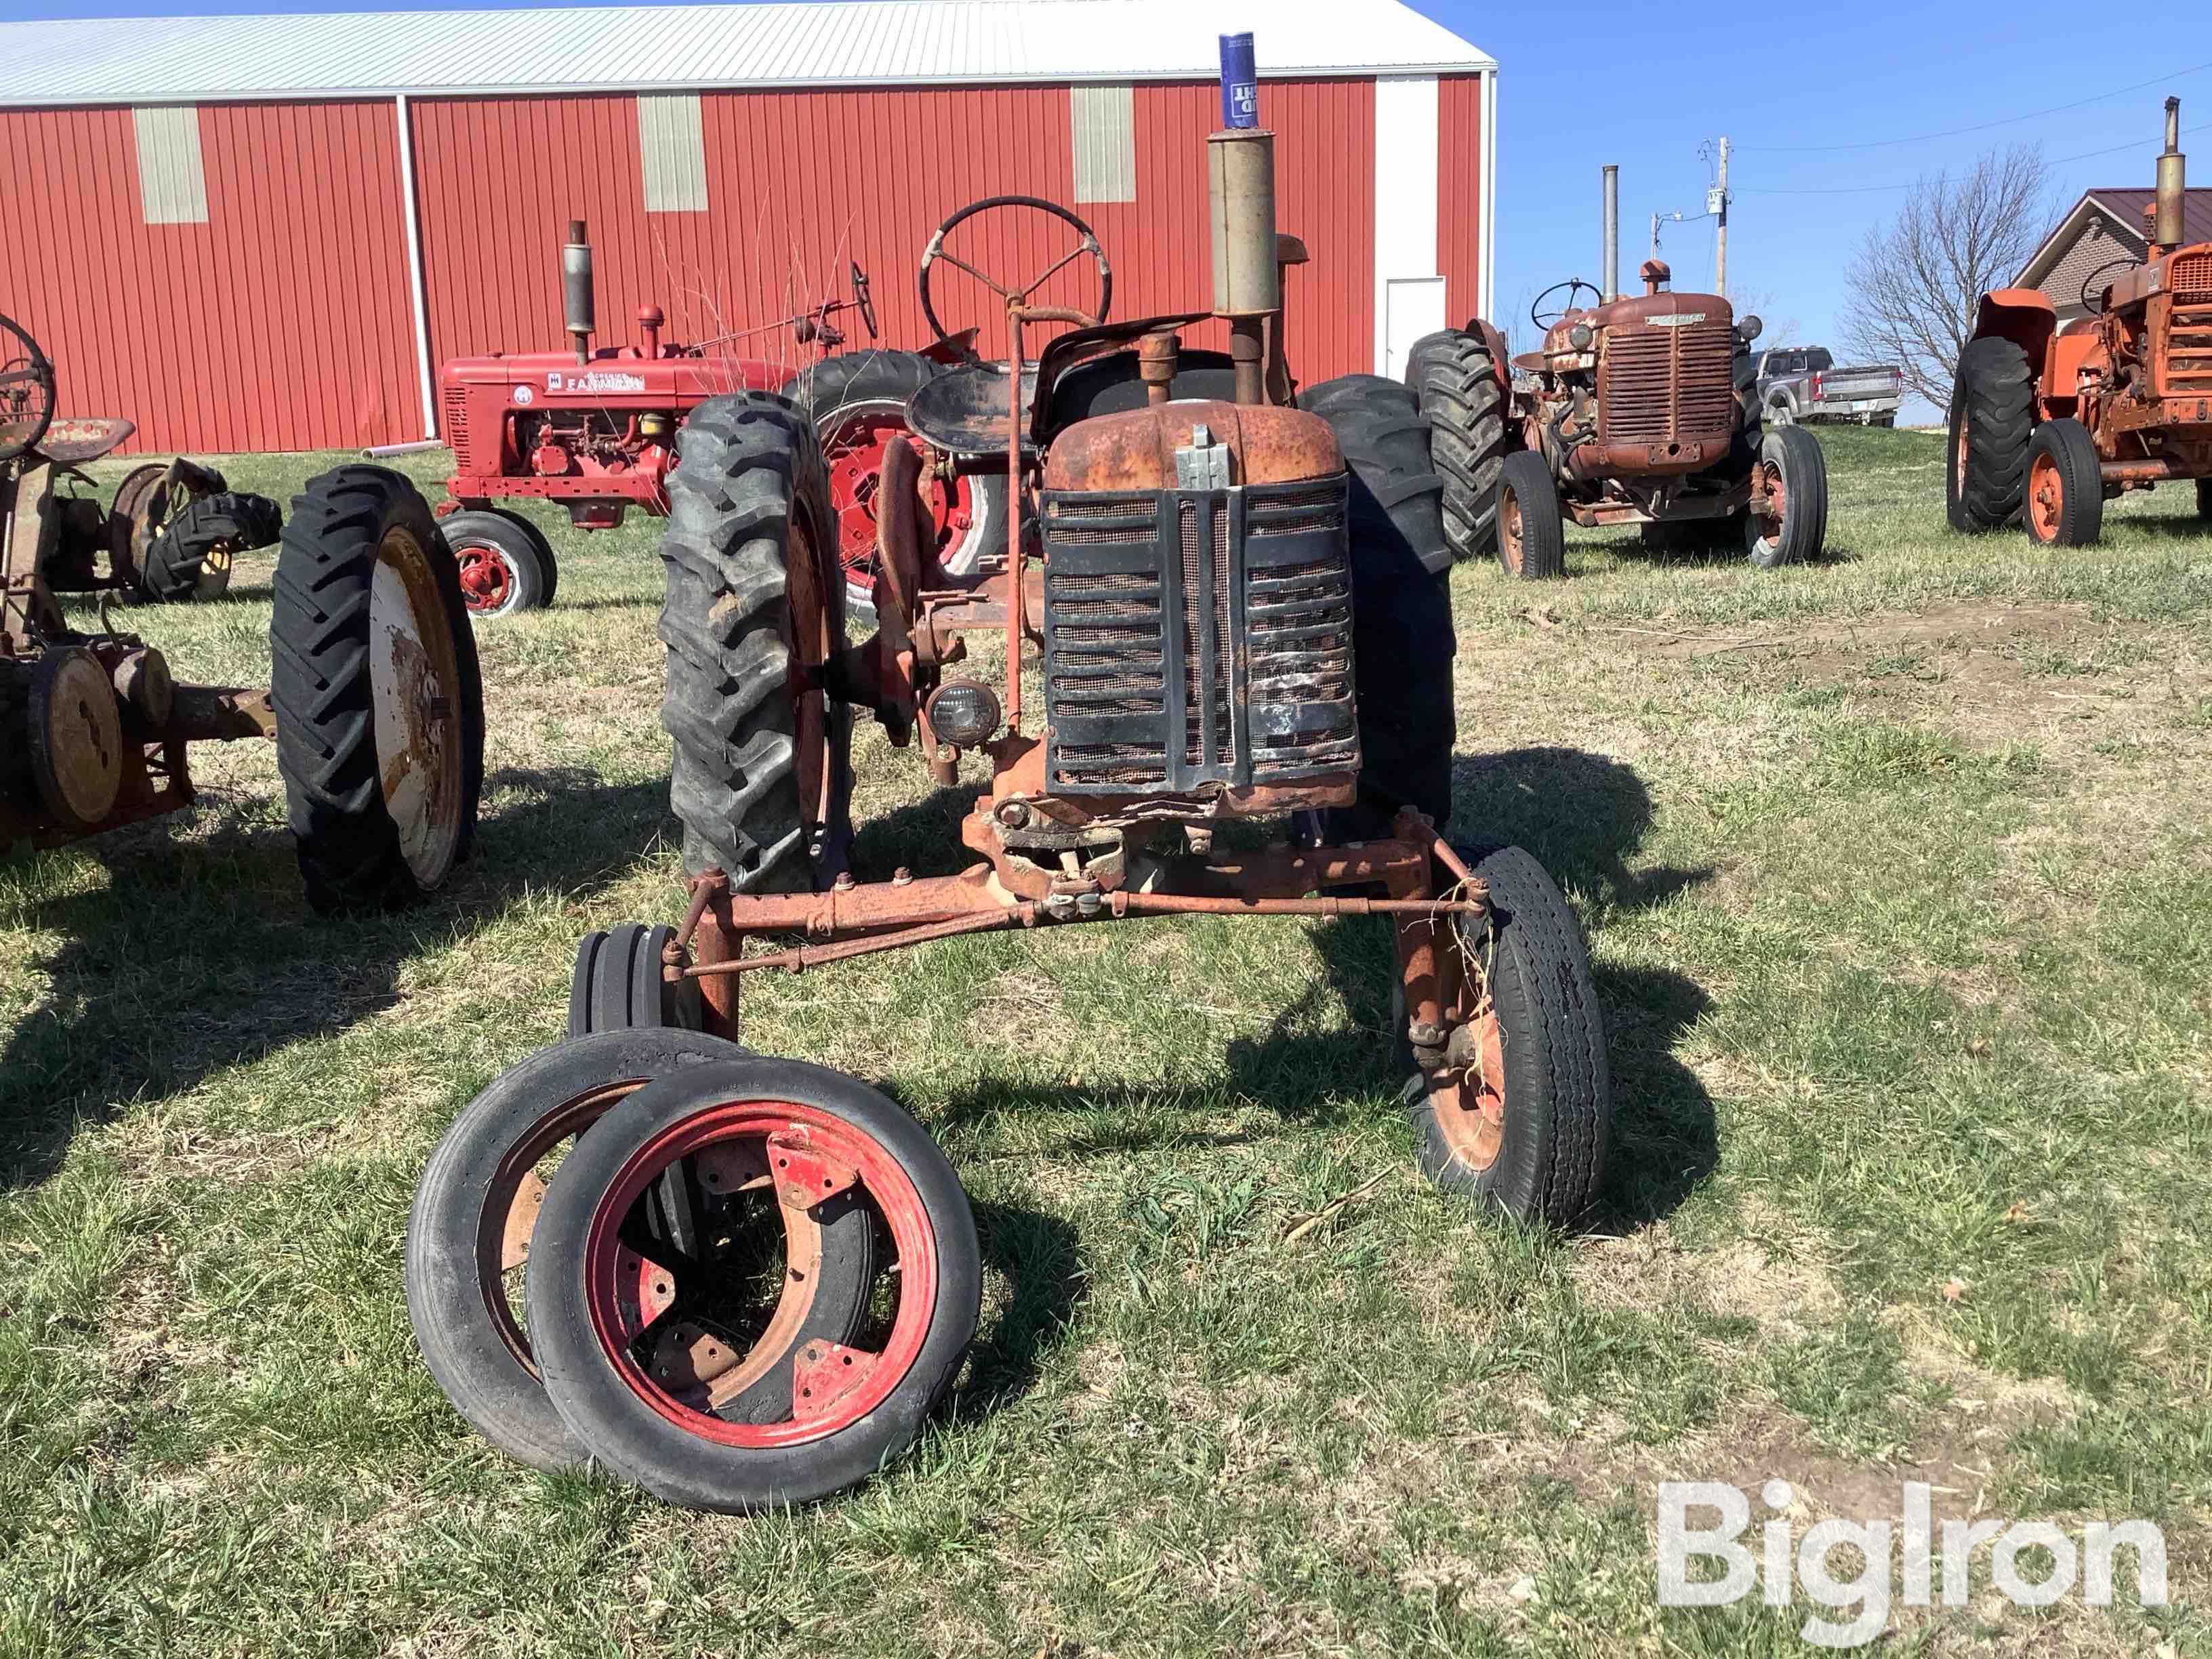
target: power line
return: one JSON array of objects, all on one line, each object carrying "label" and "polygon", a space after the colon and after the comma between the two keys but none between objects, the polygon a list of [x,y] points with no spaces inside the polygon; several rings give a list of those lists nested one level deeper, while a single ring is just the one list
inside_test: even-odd
[{"label": "power line", "polygon": [[[1741,187],[1733,193],[1790,196],[1875,193],[1913,189],[1919,180],[1896,183],[1847,187],[1780,188]],[[2045,165],[2054,167],[2112,154],[2143,148],[2142,140],[2130,140],[2101,149],[2055,158]],[[2212,128],[2212,123],[2203,123],[2183,130],[2184,135],[2203,132]]]},{"label": "power line", "polygon": [[1824,153],[1907,145],[1962,136],[2076,109],[2212,69],[2211,60],[2112,91],[2062,105],[1955,129],[1905,137],[1838,144],[1817,145],[1741,145],[1739,150],[1772,153]]}]

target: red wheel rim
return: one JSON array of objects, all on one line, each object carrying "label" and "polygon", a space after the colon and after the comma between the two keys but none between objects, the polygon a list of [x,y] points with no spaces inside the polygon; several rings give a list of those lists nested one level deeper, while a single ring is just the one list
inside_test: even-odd
[{"label": "red wheel rim", "polygon": [[2039,542],[2051,542],[2056,537],[2063,508],[2063,483],[2054,457],[2048,453],[2037,453],[2032,463],[2027,483],[2027,501],[2028,526],[2031,532]]},{"label": "red wheel rim", "polygon": [[[738,1449],[761,1449],[814,1442],[846,1428],[880,1407],[915,1365],[930,1328],[937,1301],[939,1263],[926,1207],[910,1177],[883,1146],[852,1124],[815,1106],[784,1101],[733,1100],[704,1108],[661,1132],[627,1159],[594,1209],[586,1243],[584,1291],[594,1334],[611,1365],[627,1385],[665,1421],[702,1439]],[[714,1148],[754,1152],[778,1191],[787,1236],[787,1265],[781,1300],[749,1356],[708,1382],[678,1392],[661,1385],[634,1356],[636,1342],[683,1304],[682,1272],[635,1253],[619,1236],[631,1209],[671,1164]],[[811,1212],[792,1202],[793,1181],[780,1181],[775,1167],[796,1146],[802,1166],[811,1161],[853,1173],[853,1188],[887,1225],[896,1249],[897,1308],[882,1348],[871,1353],[812,1341],[793,1358],[792,1418],[770,1424],[732,1423],[708,1409],[759,1379],[781,1354],[774,1341],[795,1328],[814,1292],[811,1273],[789,1271],[789,1264],[812,1261]]]},{"label": "red wheel rim", "polygon": [[507,557],[496,549],[483,544],[463,544],[454,548],[462,592],[466,608],[472,612],[490,612],[501,609],[511,598],[514,585],[514,573]]},{"label": "red wheel rim", "polygon": [[1522,572],[1524,557],[1522,515],[1517,496],[1510,491],[1504,493],[1498,515],[1499,547],[1503,562],[1510,572],[1517,575]]},{"label": "red wheel rim", "polygon": [[[848,586],[863,594],[872,587],[878,544],[879,461],[885,441],[902,436],[928,460],[926,444],[906,426],[902,407],[893,404],[858,405],[832,414],[820,428],[832,509],[838,517],[840,562]],[[964,475],[949,481],[925,464],[921,489],[938,534],[930,553],[939,556],[964,538],[975,519],[971,481]]]}]

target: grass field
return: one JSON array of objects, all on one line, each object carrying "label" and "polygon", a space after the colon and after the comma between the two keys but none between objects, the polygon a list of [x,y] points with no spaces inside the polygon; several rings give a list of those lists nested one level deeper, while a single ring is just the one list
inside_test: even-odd
[{"label": "grass field", "polygon": [[[480,630],[490,726],[476,860],[418,911],[342,927],[304,913],[268,748],[198,750],[205,801],[191,815],[0,869],[0,1654],[766,1654],[834,1647],[877,1652],[1781,1654],[1812,1607],[1660,1608],[1651,1538],[1657,1480],[1791,1481],[1790,1520],[1896,1517],[1900,1481],[1929,1480],[1939,1516],[2156,1519],[2168,1537],[2171,1607],[2092,1608],[2015,1609],[1992,1594],[1984,1548],[1966,1607],[1894,1610],[1887,1652],[2212,1653],[2212,545],[2174,490],[2115,506],[2102,546],[2057,553],[1944,532],[1936,438],[1852,430],[1826,434],[1835,490],[1829,558],[1804,569],[1647,560],[1631,535],[1575,536],[1565,583],[1515,586],[1488,566],[1457,571],[1460,838],[1528,845],[1558,874],[1591,936],[1621,1119],[1606,1225],[1575,1240],[1522,1236],[1421,1184],[1387,1059],[1385,936],[1358,925],[1211,920],[1036,939],[955,941],[747,988],[748,1042],[878,1081],[939,1134],[974,1196],[990,1270],[983,1334],[950,1408],[908,1459],[842,1502],[751,1522],[676,1513],[597,1479],[520,1473],[471,1437],[418,1362],[402,1300],[401,1243],[414,1179],[446,1123],[496,1073],[560,1033],[574,941],[590,927],[676,915],[678,871],[659,727],[652,525],[583,541],[562,531],[559,605]],[[951,868],[957,803],[872,732],[858,745],[863,873]],[[264,684],[270,558],[252,556],[224,604],[131,614],[189,678]],[[327,457],[225,462],[235,483],[286,496]],[[1382,1173],[1382,1187],[1291,1242],[1297,1224]]]}]

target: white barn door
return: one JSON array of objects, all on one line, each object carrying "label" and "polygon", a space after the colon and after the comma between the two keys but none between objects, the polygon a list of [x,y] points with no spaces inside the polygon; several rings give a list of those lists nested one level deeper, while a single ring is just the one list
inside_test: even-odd
[{"label": "white barn door", "polygon": [[1444,278],[1438,273],[1439,87],[1434,76],[1384,76],[1375,83],[1375,373],[1395,378],[1402,374],[1407,349],[1422,335],[1445,326]]}]

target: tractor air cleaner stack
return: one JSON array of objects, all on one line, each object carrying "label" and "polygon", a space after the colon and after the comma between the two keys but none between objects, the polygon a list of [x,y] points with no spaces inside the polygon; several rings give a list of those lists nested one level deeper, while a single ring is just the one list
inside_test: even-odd
[{"label": "tractor air cleaner stack", "polygon": [[2181,245],[2184,235],[2184,210],[2185,200],[2185,156],[2179,149],[2179,99],[2171,95],[2165,102],[2165,147],[2157,161],[2154,241],[2160,248],[2170,250]]},{"label": "tractor air cleaner stack", "polygon": [[1249,33],[1220,37],[1224,130],[1208,139],[1209,184],[1215,313],[1230,320],[1237,401],[1251,405],[1264,402],[1263,320],[1281,308],[1280,270],[1275,225],[1273,134],[1259,127],[1253,42]]},{"label": "tractor air cleaner stack", "polygon": [[1619,272],[1619,243],[1618,165],[1607,164],[1602,169],[1603,183],[1602,195],[1603,298],[1607,304],[1620,297]]},{"label": "tractor air cleaner stack", "polygon": [[569,221],[568,240],[562,250],[562,275],[566,330],[574,340],[578,364],[587,364],[590,359],[590,340],[595,331],[595,304],[592,251],[587,239],[586,221]]}]

